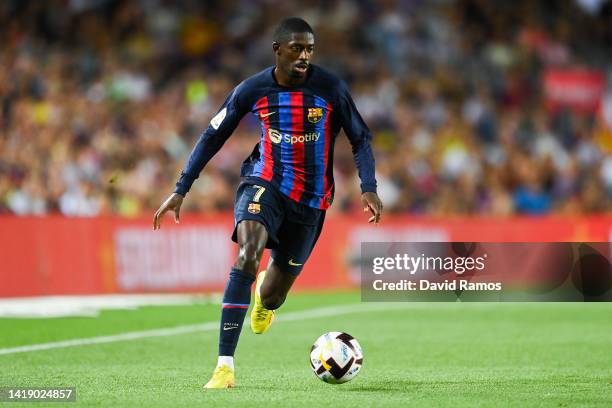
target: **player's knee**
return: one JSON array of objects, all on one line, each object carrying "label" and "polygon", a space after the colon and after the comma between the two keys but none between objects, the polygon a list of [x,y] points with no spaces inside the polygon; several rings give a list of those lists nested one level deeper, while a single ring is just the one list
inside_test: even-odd
[{"label": "player's knee", "polygon": [[256,274],[259,266],[259,264],[263,250],[263,246],[259,245],[255,243],[248,242],[240,246],[238,255],[236,263],[237,268],[249,273]]}]

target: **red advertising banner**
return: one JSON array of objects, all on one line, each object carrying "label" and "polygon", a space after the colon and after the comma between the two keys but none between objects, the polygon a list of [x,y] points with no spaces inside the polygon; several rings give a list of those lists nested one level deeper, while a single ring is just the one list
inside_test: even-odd
[{"label": "red advertising banner", "polygon": [[545,98],[545,102],[548,110],[555,111],[561,108],[568,108],[580,113],[590,113],[596,111],[601,101],[605,86],[605,79],[603,73],[595,70],[578,68],[571,68],[569,69],[549,69],[544,73],[543,82]]},{"label": "red advertising banner", "polygon": [[[212,216],[185,216],[179,226],[167,221],[159,231],[152,231],[150,219],[35,217],[0,216],[0,297],[83,294],[162,292],[193,292],[222,290],[237,250],[230,238],[233,222],[231,214]],[[359,282],[361,242],[428,242],[451,241],[506,242],[609,242],[612,234],[612,216],[580,218],[555,217],[494,219],[484,218],[419,218],[388,215],[380,226],[367,225],[362,217],[330,216],[326,222],[321,238],[296,284],[296,289],[331,289],[357,286]],[[267,254],[262,261],[261,270],[267,263]]]}]

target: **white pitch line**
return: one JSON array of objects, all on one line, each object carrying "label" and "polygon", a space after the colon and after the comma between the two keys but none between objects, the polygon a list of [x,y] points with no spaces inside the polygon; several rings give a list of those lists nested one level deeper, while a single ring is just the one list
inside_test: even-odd
[{"label": "white pitch line", "polygon": [[[120,334],[77,339],[0,349],[0,355],[4,355],[37,351],[72,347],[88,345],[103,344],[124,341],[128,341],[154,337],[160,337],[215,330],[219,328],[219,322],[208,322],[208,323],[180,326],[176,327],[124,333]],[[355,304],[321,308],[294,312],[290,312],[280,315],[277,321],[286,322],[303,320],[324,317],[329,317],[355,313],[405,308],[406,304],[361,303],[363,304]]]}]

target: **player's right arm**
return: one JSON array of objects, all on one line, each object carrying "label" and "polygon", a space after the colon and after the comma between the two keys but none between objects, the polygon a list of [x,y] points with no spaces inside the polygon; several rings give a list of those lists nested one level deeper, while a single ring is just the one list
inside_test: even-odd
[{"label": "player's right arm", "polygon": [[205,166],[220,149],[236,128],[242,118],[248,111],[243,108],[241,101],[241,84],[233,90],[217,113],[212,119],[208,127],[201,135],[190,155],[176,185],[175,191],[164,201],[156,212],[153,219],[153,229],[158,230],[161,225],[161,218],[167,212],[172,210],[175,214],[175,222],[178,223],[180,210],[183,200],[193,183],[199,176]]}]

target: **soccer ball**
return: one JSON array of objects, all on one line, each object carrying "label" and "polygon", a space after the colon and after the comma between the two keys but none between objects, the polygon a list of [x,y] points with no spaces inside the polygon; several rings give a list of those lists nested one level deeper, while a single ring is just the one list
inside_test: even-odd
[{"label": "soccer ball", "polygon": [[323,381],[332,384],[339,384],[347,382],[355,378],[361,369],[363,360],[363,355],[361,347],[357,341],[351,335],[341,332],[328,332],[319,337],[312,346],[310,354],[310,361],[314,374]]}]

